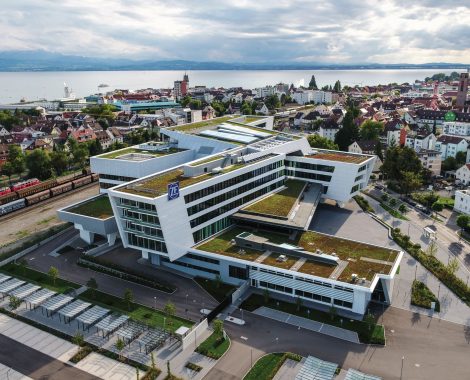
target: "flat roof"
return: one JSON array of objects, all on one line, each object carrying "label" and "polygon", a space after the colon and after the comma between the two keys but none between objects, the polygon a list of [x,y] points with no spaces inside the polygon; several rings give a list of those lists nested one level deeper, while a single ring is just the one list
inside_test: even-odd
[{"label": "flat roof", "polygon": [[100,219],[106,219],[114,215],[109,199],[107,195],[103,195],[92,199],[90,201],[86,201],[70,208],[63,210],[67,212],[92,217]]},{"label": "flat roof", "polygon": [[167,187],[169,183],[179,182],[179,189],[187,187],[233,171],[241,168],[272,157],[275,156],[272,154],[267,154],[258,158],[248,162],[238,162],[222,168],[220,173],[207,173],[192,177],[185,177],[183,167],[175,169],[140,180],[124,185],[118,189],[118,191],[154,198],[167,193]]},{"label": "flat roof", "polygon": [[[291,270],[320,277],[329,278],[343,282],[361,284],[353,279],[353,273],[358,279],[365,278],[366,282],[361,285],[367,286],[376,274],[389,274],[398,255],[399,251],[384,247],[377,246],[311,231],[299,232],[293,240],[289,239],[289,235],[262,229],[254,230],[248,227],[236,226],[194,247],[195,249],[267,265],[278,268]],[[268,239],[272,243],[280,245],[285,244],[303,249],[306,253],[301,255],[292,250],[288,256],[288,262],[293,264],[286,269],[286,262],[277,261],[278,253],[273,252],[267,255],[264,251],[239,246],[234,243],[235,237],[243,232],[247,232]],[[315,260],[315,256],[308,257],[309,252],[316,254],[322,254],[334,256],[339,259],[339,265],[331,265]]]},{"label": "flat roof", "polygon": [[232,119],[239,117],[238,115],[229,115],[208,120],[180,125],[167,128],[169,130],[173,130],[183,132],[188,132],[193,131],[204,128],[211,127],[215,126]]},{"label": "flat roof", "polygon": [[125,157],[132,154],[136,154],[144,156],[145,154],[149,159],[151,158],[163,156],[180,152],[186,150],[172,147],[167,150],[147,150],[147,149],[134,146],[135,147],[130,147],[114,151],[97,156],[98,158],[113,159],[134,160],[130,157]]},{"label": "flat roof", "polygon": [[318,150],[318,152],[306,156],[304,157],[326,160],[343,162],[347,163],[360,164],[370,159],[370,156],[355,154],[348,153],[336,151],[326,151]]}]

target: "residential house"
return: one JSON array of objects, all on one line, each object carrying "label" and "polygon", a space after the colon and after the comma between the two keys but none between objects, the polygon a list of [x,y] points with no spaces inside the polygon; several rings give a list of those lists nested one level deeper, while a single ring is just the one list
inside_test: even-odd
[{"label": "residential house", "polygon": [[432,176],[436,176],[440,175],[442,162],[441,156],[441,152],[439,150],[431,149],[420,149],[417,153],[417,155],[422,164],[423,168],[425,168],[431,172]]},{"label": "residential house", "polygon": [[444,122],[442,126],[443,134],[451,135],[466,136],[470,136],[470,122],[457,122],[453,121],[455,122]]},{"label": "residential house", "polygon": [[424,134],[419,134],[412,136],[406,136],[405,146],[409,147],[415,150],[415,151],[419,151],[421,149],[434,149],[437,140],[436,136],[432,133],[430,133],[426,135]]},{"label": "residential house", "polygon": [[83,125],[78,128],[73,129],[70,133],[69,137],[73,138],[74,139],[79,143],[81,143],[91,141],[96,139],[96,135],[92,128],[88,126]]},{"label": "residential house", "polygon": [[7,161],[8,157],[9,148],[8,145],[4,144],[0,144],[0,169],[6,161]]},{"label": "residential house", "polygon": [[318,130],[319,135],[332,141],[336,140],[335,139],[336,134],[339,130],[341,128],[339,124],[333,119],[328,119],[320,126],[319,131]]},{"label": "residential house", "polygon": [[466,152],[468,148],[468,144],[467,140],[463,137],[446,135],[442,135],[437,138],[437,140],[435,145],[435,149],[441,152],[441,159],[444,160],[448,157],[455,157],[458,152]]},{"label": "residential house", "polygon": [[6,128],[4,126],[0,125],[0,137],[5,137],[10,136],[10,134]]},{"label": "residential house", "polygon": [[262,103],[258,105],[255,112],[257,114],[268,115],[271,113],[265,104],[266,103]]},{"label": "residential house", "polygon": [[454,211],[455,211],[469,215],[470,215],[470,191],[468,190],[457,190],[455,193]]},{"label": "residential house", "polygon": [[468,163],[456,170],[456,180],[460,181],[461,184],[465,185],[469,185],[470,183],[470,163]]},{"label": "residential house", "polygon": [[[352,143],[348,148],[348,152],[352,153],[361,154],[375,155],[377,144],[377,140],[359,140]],[[374,165],[373,172],[378,172],[383,163],[379,157],[377,157]]]}]

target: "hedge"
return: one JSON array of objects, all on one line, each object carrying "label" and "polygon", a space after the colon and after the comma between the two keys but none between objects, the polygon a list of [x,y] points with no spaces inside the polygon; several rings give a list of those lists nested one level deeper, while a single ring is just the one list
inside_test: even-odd
[{"label": "hedge", "polygon": [[439,260],[435,257],[427,254],[422,250],[419,244],[413,244],[407,235],[402,234],[399,228],[394,228],[391,233],[395,242],[406,251],[432,273],[458,297],[470,307],[470,288],[459,278],[454,274],[448,271],[446,266]]},{"label": "hedge", "polygon": [[87,268],[125,280],[156,289],[168,293],[172,293],[177,289],[174,286],[156,281],[154,278],[144,273],[133,270],[115,263],[108,262],[92,256],[83,256],[77,260],[77,265]]},{"label": "hedge", "polygon": [[199,372],[204,368],[196,364],[191,362],[187,362],[185,366],[187,368],[191,370],[197,372]]},{"label": "hedge", "polygon": [[372,208],[367,200],[363,197],[359,195],[356,195],[354,198],[363,211],[368,212],[374,212],[373,208]]},{"label": "hedge", "polygon": [[81,348],[80,349],[69,361],[75,364],[82,360],[92,352],[93,352],[93,348],[87,345]]}]

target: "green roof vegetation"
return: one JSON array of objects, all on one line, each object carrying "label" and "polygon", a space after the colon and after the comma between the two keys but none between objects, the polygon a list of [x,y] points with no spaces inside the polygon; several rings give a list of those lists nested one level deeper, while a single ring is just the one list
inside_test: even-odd
[{"label": "green roof vegetation", "polygon": [[[335,253],[340,260],[349,262],[338,278],[339,281],[352,282],[352,274],[356,274],[360,278],[365,278],[369,281],[373,279],[375,274],[389,274],[392,268],[392,264],[398,256],[398,251],[384,247],[380,247],[310,231],[303,232],[294,240],[290,240],[288,235],[262,230],[258,230],[251,233],[267,239],[272,243],[277,244],[286,243],[304,248],[308,252],[316,253],[317,249],[323,253],[331,255]],[[240,247],[231,243],[236,236],[243,232],[252,232],[248,227],[235,227],[195,247],[201,250],[253,262],[258,259],[264,252],[252,249],[246,248],[240,254]],[[319,262],[313,259],[307,259],[297,272],[328,278],[337,266]],[[272,253],[260,263],[283,269],[290,269],[300,257],[294,254],[289,255],[286,262],[277,261],[278,254]]]},{"label": "green roof vegetation", "polygon": [[273,135],[278,135],[279,133],[278,131],[270,130],[260,127],[254,126],[250,126],[240,122],[230,121],[227,123],[239,126],[243,128],[257,132],[264,132]]},{"label": "green roof vegetation", "polygon": [[188,165],[195,167],[193,166],[197,166],[209,163],[223,158],[225,156],[221,155],[216,155],[218,156],[211,157],[201,161],[191,163]]},{"label": "green roof vegetation", "polygon": [[305,185],[305,182],[297,180],[287,180],[285,183],[286,188],[274,194],[272,194],[253,204],[244,208],[245,211],[268,215],[271,215],[283,217],[287,217],[302,191]]},{"label": "green roof vegetation", "polygon": [[250,123],[256,121],[258,121],[264,119],[264,117],[249,116],[245,116],[244,122],[246,123]]},{"label": "green roof vegetation", "polygon": [[169,128],[169,130],[184,131],[189,131],[206,127],[214,126],[220,124],[236,117],[238,116],[229,115],[231,116],[225,116],[205,121],[197,122],[188,124],[184,124],[182,125]]},{"label": "green roof vegetation", "polygon": [[370,158],[369,156],[364,156],[345,153],[335,152],[319,151],[318,153],[311,155],[305,157],[327,160],[343,162],[348,163],[359,164],[364,162]]},{"label": "green roof vegetation", "polygon": [[153,156],[155,157],[167,155],[184,151],[184,149],[172,148],[168,150],[162,151],[151,151],[143,149],[132,147],[127,148],[114,151],[104,154],[100,155],[99,158],[114,159],[118,158],[124,155],[135,153]]},{"label": "green roof vegetation", "polygon": [[88,201],[66,210],[68,212],[87,216],[102,219],[106,219],[113,216],[113,212],[108,196],[101,196],[89,201]]}]

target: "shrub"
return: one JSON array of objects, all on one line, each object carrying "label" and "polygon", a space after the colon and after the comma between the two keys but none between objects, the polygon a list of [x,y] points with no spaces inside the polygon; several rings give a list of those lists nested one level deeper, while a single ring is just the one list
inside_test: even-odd
[{"label": "shrub", "polygon": [[359,195],[358,195],[354,197],[355,201],[356,201],[363,211],[368,212],[374,212],[374,210],[373,209],[365,198]]},{"label": "shrub", "polygon": [[93,348],[89,346],[84,346],[70,359],[71,362],[75,364],[82,360],[92,352],[93,352]]},{"label": "shrub", "polygon": [[189,362],[187,363],[186,363],[185,367],[188,368],[193,371],[199,372],[204,368],[194,363],[190,362]]}]

